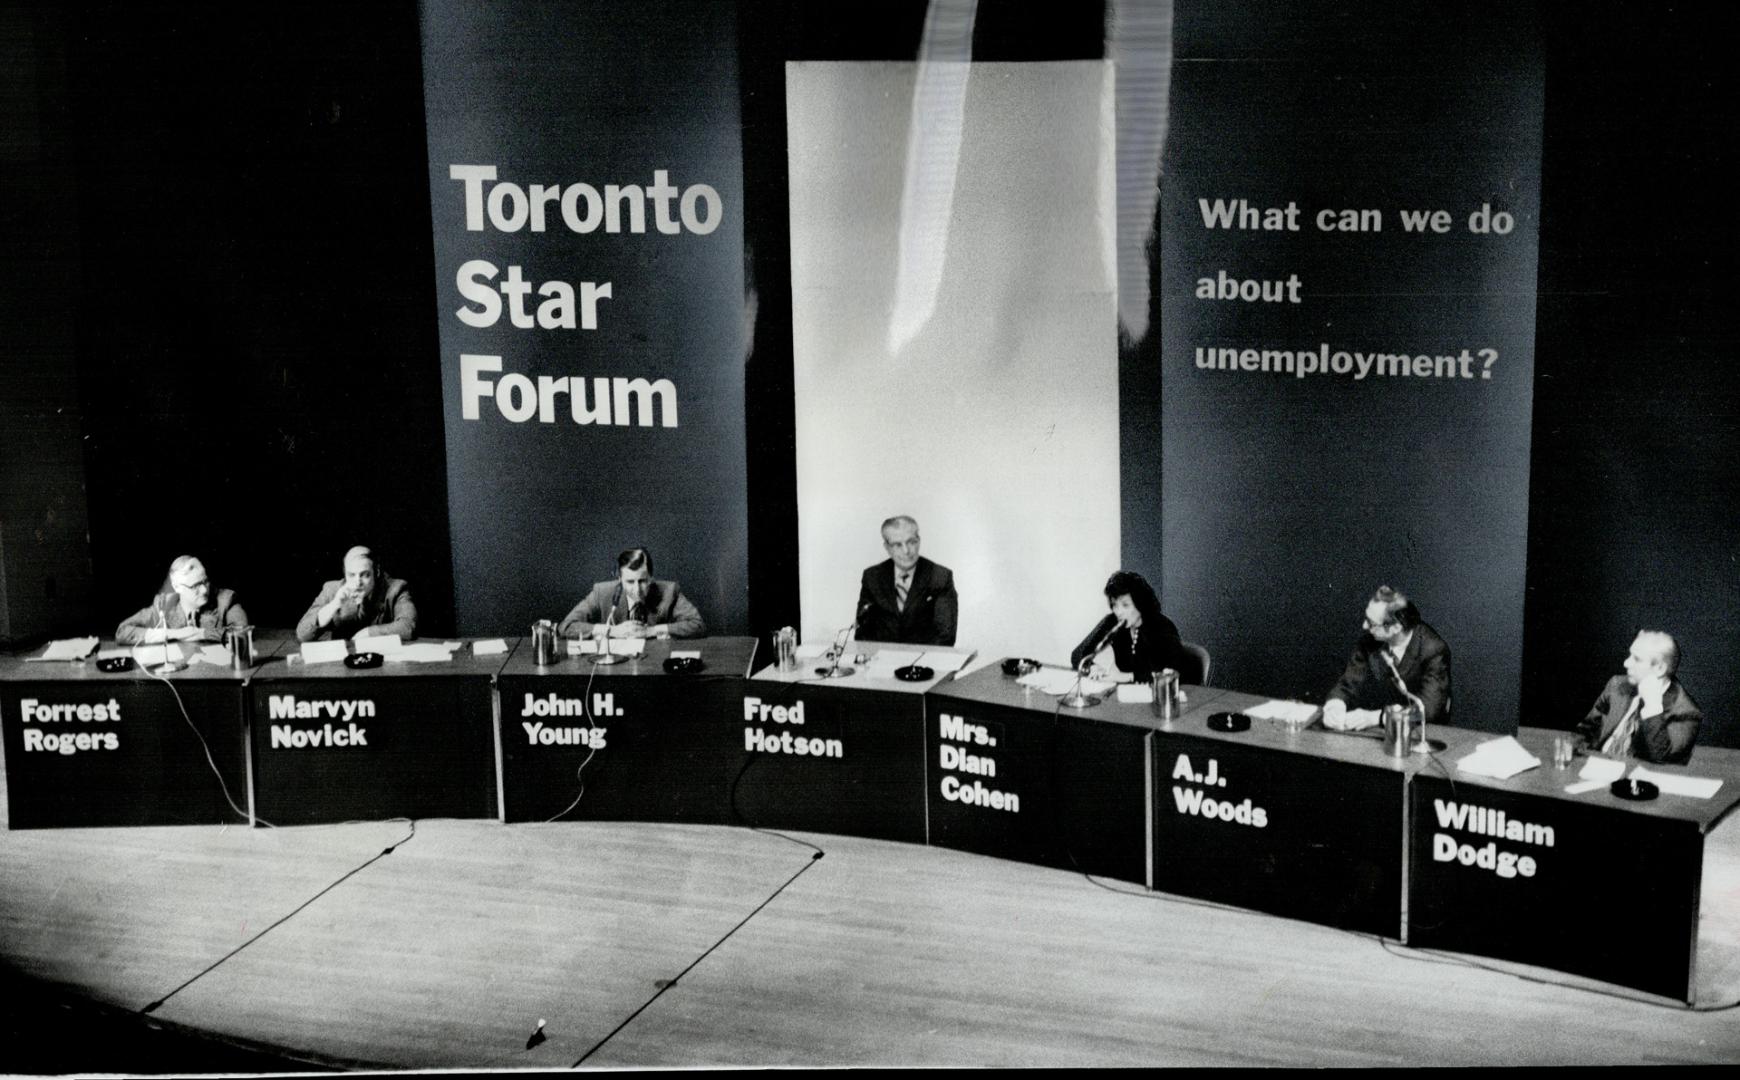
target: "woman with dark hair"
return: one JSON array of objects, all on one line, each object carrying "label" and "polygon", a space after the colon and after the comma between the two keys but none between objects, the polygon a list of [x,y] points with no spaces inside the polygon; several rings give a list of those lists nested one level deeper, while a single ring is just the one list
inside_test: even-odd
[{"label": "woman with dark hair", "polygon": [[1121,570],[1111,575],[1104,589],[1110,611],[1071,653],[1071,664],[1077,668],[1109,644],[1112,650],[1114,668],[1096,661],[1089,676],[1115,682],[1145,682],[1163,668],[1178,670],[1182,682],[1198,682],[1201,676],[1196,659],[1183,648],[1176,625],[1163,614],[1151,586],[1137,573]]}]

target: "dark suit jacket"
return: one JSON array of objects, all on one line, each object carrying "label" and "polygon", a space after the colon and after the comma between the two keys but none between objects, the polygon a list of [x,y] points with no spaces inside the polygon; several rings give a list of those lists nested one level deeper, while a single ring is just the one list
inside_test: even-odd
[{"label": "dark suit jacket", "polygon": [[[1133,647],[1129,627],[1120,627],[1111,637],[1110,642],[1117,668],[1132,674],[1136,682],[1148,682],[1155,672],[1168,668],[1178,671],[1181,683],[1200,684],[1202,675],[1198,658],[1183,649],[1177,627],[1168,617],[1145,617]],[[1116,620],[1116,616],[1109,612],[1071,653],[1071,666],[1077,668]]]},{"label": "dark suit jacket", "polygon": [[142,609],[122,622],[117,629],[115,640],[121,645],[133,645],[145,642],[147,630],[166,624],[171,629],[180,629],[194,622],[200,627],[202,640],[213,642],[222,641],[225,628],[248,626],[248,618],[230,590],[219,589],[209,596],[207,606],[198,611],[194,620],[188,619],[182,609],[178,594],[172,591],[158,597],[153,605]]},{"label": "dark suit jacket", "polygon": [[951,646],[955,645],[958,614],[958,599],[950,570],[921,556],[915,565],[905,610],[899,609],[894,581],[894,565],[890,558],[863,571],[859,601],[858,637],[866,640],[912,644]]},{"label": "dark suit jacket", "polygon": [[[1652,763],[1685,764],[1690,758],[1702,716],[1700,710],[1676,680],[1671,680],[1663,698],[1663,710],[1659,715],[1639,720],[1631,741],[1631,756]],[[1637,695],[1637,688],[1622,674],[1611,678],[1585,718],[1577,725],[1576,732],[1584,737],[1590,751],[1597,753],[1629,711]]]},{"label": "dark suit jacket", "polygon": [[[1427,723],[1444,723],[1448,717],[1451,693],[1450,650],[1442,638],[1428,625],[1422,622],[1414,628],[1413,636],[1396,667],[1409,690],[1421,699]],[[1368,633],[1361,636],[1340,679],[1327,697],[1343,700],[1350,709],[1378,709],[1393,704],[1406,704],[1406,700],[1395,686],[1389,667],[1381,654],[1386,649]]]},{"label": "dark suit jacket", "polygon": [[344,602],[328,627],[319,627],[317,617],[319,609],[331,601],[343,586],[343,580],[327,582],[297,625],[297,640],[304,642],[327,639],[342,640],[349,638],[366,625],[379,635],[397,635],[406,640],[415,639],[417,613],[406,582],[400,578],[377,579],[377,588],[358,603]]},{"label": "dark suit jacket", "polygon": [[[668,625],[671,638],[695,638],[707,636],[706,626],[697,608],[684,596],[676,582],[655,580],[649,589],[641,622],[646,626]],[[629,605],[617,579],[596,583],[589,594],[572,609],[559,626],[563,637],[589,637],[594,625],[608,621],[610,612],[614,610],[616,623],[629,622]]]}]

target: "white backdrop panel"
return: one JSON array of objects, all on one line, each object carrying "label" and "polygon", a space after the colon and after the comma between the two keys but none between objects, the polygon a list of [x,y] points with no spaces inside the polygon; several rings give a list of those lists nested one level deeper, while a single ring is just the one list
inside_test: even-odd
[{"label": "white backdrop panel", "polygon": [[877,527],[884,518],[905,512],[920,521],[925,555],[954,570],[961,599],[960,642],[989,658],[1013,654],[1060,660],[1106,608],[1100,590],[1119,557],[1118,394],[1114,259],[1113,74],[1107,63],[951,64],[809,62],[787,64],[800,580],[804,640],[819,641],[851,619],[862,568],[884,558]]}]

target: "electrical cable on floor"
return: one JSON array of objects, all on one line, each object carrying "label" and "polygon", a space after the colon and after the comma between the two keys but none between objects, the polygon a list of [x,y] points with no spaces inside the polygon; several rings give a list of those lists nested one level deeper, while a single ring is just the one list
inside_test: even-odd
[{"label": "electrical cable on floor", "polygon": [[577,1068],[632,1022],[668,990],[679,984],[682,979],[785,891],[789,886],[810,869],[824,856],[818,848],[809,861],[743,918],[674,977],[659,984],[654,994],[600,1039],[574,1062],[573,1067]]},{"label": "electrical cable on floor", "polygon": [[396,850],[415,836],[417,823],[410,821],[410,830],[405,836],[333,881],[293,909],[161,997],[138,1010],[141,1015],[149,1014],[157,1010],[171,998],[256,942],[350,878]]}]

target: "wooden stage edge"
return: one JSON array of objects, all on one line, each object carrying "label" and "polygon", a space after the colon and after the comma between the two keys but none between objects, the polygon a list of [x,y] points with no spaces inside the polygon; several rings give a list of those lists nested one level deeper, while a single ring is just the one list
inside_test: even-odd
[{"label": "wooden stage edge", "polygon": [[[745,828],[624,823],[527,825],[433,819],[277,829],[199,827],[0,831],[0,967],[19,984],[73,995],[111,1015],[148,1015],[164,1027],[296,1062],[343,1067],[585,1067],[815,1065],[1427,1065],[1727,1063],[1740,1060],[1740,1010],[1702,1012],[1542,969],[1417,953],[1361,935],[1144,892],[1135,886],[934,848],[815,834],[772,835]],[[1697,996],[1700,1010],[1740,999],[1740,829],[1728,823],[1706,845]],[[15,1039],[0,1055],[0,1073],[38,1059]],[[524,1046],[541,1019],[545,1041]]]}]

